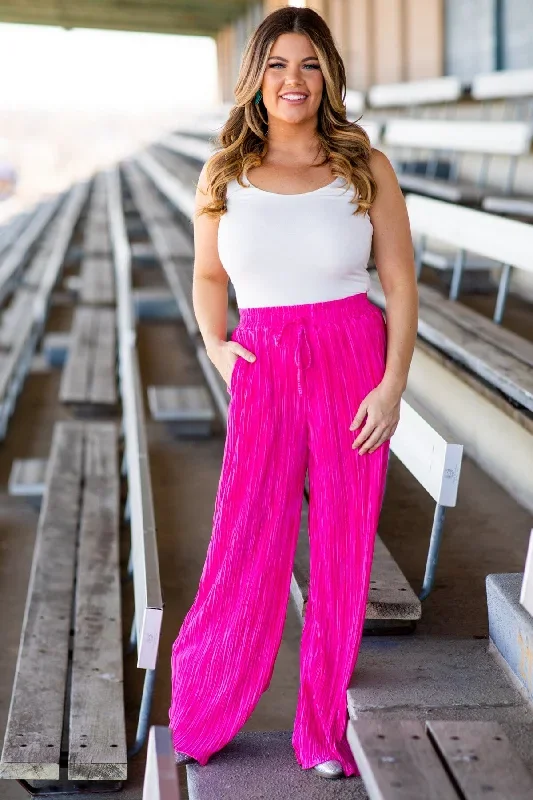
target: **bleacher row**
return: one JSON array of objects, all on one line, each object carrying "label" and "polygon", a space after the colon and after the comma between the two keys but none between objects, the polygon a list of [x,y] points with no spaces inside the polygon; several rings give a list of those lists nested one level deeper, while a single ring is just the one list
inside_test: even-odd
[{"label": "bleacher row", "polygon": [[[118,789],[128,777],[128,759],[139,753],[147,739],[163,609],[142,380],[137,350],[136,329],[139,316],[172,313],[186,331],[206,382],[199,386],[148,386],[146,394],[152,416],[191,436],[210,436],[216,413],[226,423],[229,398],[226,385],[207,356],[192,308],[194,183],[210,149],[199,122],[198,131],[182,131],[15,220],[0,233],[0,296],[4,304],[0,321],[0,398],[4,434],[28,370],[42,368],[43,360],[62,369],[59,399],[73,419],[56,421],[48,460],[14,461],[10,482],[11,493],[42,498],[14,684],[0,765],[0,777],[19,781],[28,791]],[[497,720],[504,690],[485,706],[495,714],[483,719],[426,719],[424,702],[417,721],[371,710],[402,707],[383,671],[383,684],[347,692],[348,738],[371,798],[426,797],[442,786],[440,796],[451,798],[489,796],[525,798],[533,795],[533,779]],[[509,289],[509,270],[497,293],[500,317],[494,322],[457,301],[466,254],[495,260],[524,271],[532,271],[527,258],[531,229],[527,222],[412,193],[406,198],[414,232],[435,239],[462,254],[456,263],[450,300],[422,281],[419,338],[496,391],[525,420],[533,412],[532,342],[504,328],[502,295]],[[366,636],[412,632],[434,584],[446,510],[456,505],[464,446],[409,389],[403,397],[400,423],[391,441],[392,454],[433,499],[434,514],[424,574],[417,594],[378,535],[365,626]],[[176,771],[168,729],[157,725],[150,731],[144,798],[178,798]],[[137,651],[137,666],[146,671],[135,741],[127,747],[123,684],[124,652]],[[304,510],[291,587],[293,601],[303,623],[309,580],[306,516],[309,486],[304,486]],[[134,290],[132,275],[148,256],[158,263],[169,287],[167,293]],[[223,796],[222,776],[189,764],[189,797]],[[73,308],[70,333],[45,330],[54,293],[64,292]],[[129,642],[122,643],[121,581],[133,580],[135,614]],[[425,645],[400,636],[389,673],[401,673],[403,654],[416,652],[421,666],[427,662]],[[482,641],[464,648],[461,664],[495,675]],[[120,535],[122,520],[129,526],[130,555],[126,574],[121,576]],[[460,690],[443,667],[439,685],[448,699]],[[228,336],[239,321],[234,294],[230,287]],[[374,272],[370,298],[384,309],[385,301]],[[533,612],[532,597],[522,588],[522,612]],[[144,249],[132,240],[134,230],[147,233]],[[127,502],[121,500],[122,478],[127,486]],[[78,274],[65,275],[67,265]]]},{"label": "bleacher row", "polygon": [[[19,651],[0,768],[0,777],[16,780],[32,794],[100,787],[100,791],[120,788],[127,775],[127,759],[139,752],[147,737],[163,608],[142,392],[136,349],[130,250],[125,224],[120,173],[113,169],[79,185],[47,207],[47,228],[40,208],[23,251],[19,242],[8,251],[2,266],[8,262],[13,294],[2,315],[3,345],[8,349],[16,386],[5,399],[10,413],[28,369],[43,370],[42,360],[63,368],[58,401],[72,410],[72,419],[55,422],[49,458],[14,461],[9,483],[11,494],[42,497]],[[122,514],[129,523],[131,555],[125,580],[133,579],[135,613],[128,647],[123,648],[119,535],[121,524],[121,472],[127,483],[127,498]],[[137,652],[137,667],[146,670],[136,738],[127,748],[123,687],[123,650]],[[70,298],[73,306],[72,327],[68,335],[44,331],[53,290]],[[78,264],[78,276],[73,285],[63,268]],[[82,247],[72,244],[81,235]],[[13,343],[6,335],[13,327]]]}]

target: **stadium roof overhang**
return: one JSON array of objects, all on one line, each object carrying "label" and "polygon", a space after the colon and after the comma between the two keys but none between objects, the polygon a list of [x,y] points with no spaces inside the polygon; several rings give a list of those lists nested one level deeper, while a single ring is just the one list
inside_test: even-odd
[{"label": "stadium roof overhang", "polygon": [[255,0],[152,0],[67,0],[0,0],[0,22],[54,25],[70,28],[80,27],[195,35],[214,35],[224,26],[242,15]]}]

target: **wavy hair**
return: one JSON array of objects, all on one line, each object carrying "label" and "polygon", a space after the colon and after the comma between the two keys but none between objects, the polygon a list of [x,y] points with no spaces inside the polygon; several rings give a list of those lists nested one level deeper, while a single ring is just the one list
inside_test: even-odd
[{"label": "wavy hair", "polygon": [[218,135],[210,140],[216,149],[206,162],[206,177],[213,200],[199,209],[199,214],[206,213],[211,216],[219,216],[226,212],[226,185],[234,178],[243,186],[240,176],[251,168],[260,165],[268,150],[268,121],[263,99],[257,104],[253,101],[260,86],[272,45],[281,34],[294,32],[307,35],[315,49],[324,79],[324,90],[318,112],[317,136],[326,155],[324,163],[329,161],[334,177],[342,176],[356,189],[351,203],[357,203],[355,214],[367,213],[375,198],[377,187],[369,166],[372,147],[367,133],[358,123],[347,120],[344,100],[346,92],[346,74],[344,65],[329,28],[323,18],[311,8],[287,6],[278,9],[266,16],[249,39],[242,56],[238,79],[234,91],[235,103]]}]

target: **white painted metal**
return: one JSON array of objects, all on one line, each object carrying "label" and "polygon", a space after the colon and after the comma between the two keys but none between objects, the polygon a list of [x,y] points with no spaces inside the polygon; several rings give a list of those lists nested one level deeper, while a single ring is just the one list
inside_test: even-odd
[{"label": "white painted metal", "polygon": [[180,795],[177,770],[169,728],[162,726],[152,726],[149,733],[146,766],[143,788],[143,800],[179,800]]},{"label": "white painted metal", "polygon": [[119,175],[117,169],[107,171],[110,227],[114,254],[116,278],[120,382],[123,411],[130,510],[136,626],[137,630],[137,664],[138,668],[155,669],[161,628],[163,604],[160,581],[157,542],[142,394],[136,345],[135,317],[132,306],[131,265],[131,256],[122,207]]},{"label": "white painted metal", "polygon": [[506,98],[533,95],[533,69],[526,69],[518,70],[511,70],[497,71],[475,75],[472,80],[471,94],[477,100],[487,99]]},{"label": "white painted metal", "polygon": [[358,115],[362,113],[365,107],[365,96],[364,92],[347,89],[345,99],[346,110],[348,115],[353,114]]},{"label": "white painted metal", "polygon": [[174,179],[170,173],[155,160],[152,156],[147,153],[141,153],[136,156],[136,160],[142,168],[149,176],[160,190],[164,194],[171,200],[179,210],[189,218],[192,219],[194,214],[195,202],[194,193],[180,182]]},{"label": "white painted metal", "polygon": [[392,119],[385,125],[384,142],[390,146],[397,146],[442,149],[460,152],[468,152],[515,156],[530,153],[533,132],[533,124],[525,122],[499,121],[485,121],[410,119]]},{"label": "white painted metal", "polygon": [[441,78],[401,83],[375,85],[370,88],[368,92],[369,105],[373,107],[383,107],[400,106],[429,103],[456,102],[464,92],[464,85],[460,78],[453,76],[446,76]]},{"label": "white painted metal", "polygon": [[533,261],[531,255],[533,251],[533,225],[501,217],[480,211],[409,193],[406,198],[408,213],[412,232],[434,237],[459,249],[464,249],[491,259],[533,272]]},{"label": "white painted metal", "polygon": [[390,441],[391,450],[438,504],[451,508],[456,505],[463,450],[463,445],[457,444],[441,423],[432,416],[428,410],[424,408],[406,391],[401,401],[400,422]]},{"label": "white painted metal", "polygon": [[520,596],[520,603],[533,618],[533,529],[531,529],[528,551],[525,566]]},{"label": "white painted metal", "polygon": [[382,122],[371,120],[363,120],[357,123],[365,130],[369,137],[372,146],[375,147],[379,145],[381,141],[384,125]]},{"label": "white painted metal", "polygon": [[162,140],[162,144],[169,149],[182,155],[189,156],[199,161],[204,162],[209,158],[214,151],[214,149],[208,141],[199,138],[195,138],[179,134],[170,134]]}]

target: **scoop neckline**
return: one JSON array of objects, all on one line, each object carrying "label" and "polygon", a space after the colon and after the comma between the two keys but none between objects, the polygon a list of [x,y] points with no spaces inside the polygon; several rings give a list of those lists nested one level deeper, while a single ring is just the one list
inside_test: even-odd
[{"label": "scoop neckline", "polygon": [[279,193],[266,190],[260,188],[251,183],[248,178],[245,178],[248,187],[264,194],[269,194],[278,197],[299,197],[312,195],[329,188],[343,178],[340,176],[336,176],[331,182],[326,185],[307,192],[284,194],[286,193]]}]

